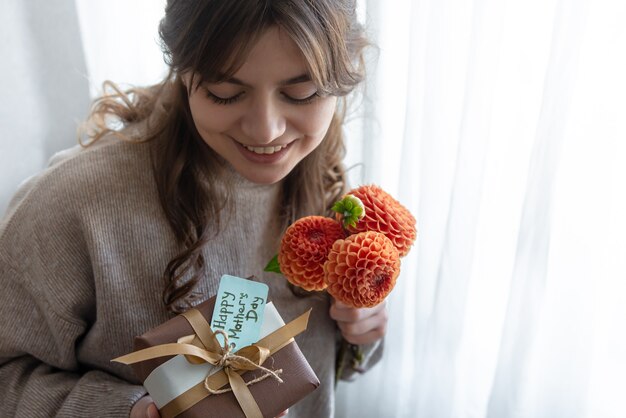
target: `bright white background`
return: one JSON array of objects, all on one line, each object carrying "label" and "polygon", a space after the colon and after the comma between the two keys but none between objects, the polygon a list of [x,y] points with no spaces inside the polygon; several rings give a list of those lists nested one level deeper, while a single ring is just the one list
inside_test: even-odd
[{"label": "bright white background", "polygon": [[[625,416],[626,404],[626,154],[626,2],[619,0],[370,0],[360,2],[360,13],[378,50],[371,57],[366,94],[348,127],[348,165],[360,164],[351,172],[352,183],[376,182],[392,193],[416,214],[420,234],[416,246],[404,260],[399,284],[389,299],[390,321],[384,361],[356,382],[339,386],[338,417],[489,417],[603,418]],[[157,42],[156,26],[162,12],[163,1],[2,0],[0,14],[3,65],[0,71],[0,211],[21,180],[41,169],[53,151],[75,144],[75,122],[85,116],[89,98],[105,78],[134,85],[156,82],[165,72]]]}]

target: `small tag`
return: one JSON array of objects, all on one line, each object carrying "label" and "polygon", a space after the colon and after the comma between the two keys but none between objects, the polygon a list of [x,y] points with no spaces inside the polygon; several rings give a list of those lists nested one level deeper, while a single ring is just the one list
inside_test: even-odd
[{"label": "small tag", "polygon": [[[220,281],[211,323],[211,327],[214,331],[220,329],[226,332],[234,351],[258,341],[263,321],[263,315],[268,293],[268,285],[229,275],[223,275]],[[223,337],[218,333],[216,337],[220,343],[224,343]]]}]

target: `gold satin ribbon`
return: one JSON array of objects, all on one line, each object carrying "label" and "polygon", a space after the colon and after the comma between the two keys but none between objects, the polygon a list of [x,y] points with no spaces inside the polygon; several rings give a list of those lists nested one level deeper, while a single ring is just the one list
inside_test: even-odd
[{"label": "gold satin ribbon", "polygon": [[228,341],[225,334],[225,347],[221,346],[209,324],[198,310],[192,309],[182,314],[194,329],[195,335],[181,337],[177,343],[169,343],[147,348],[111,360],[127,365],[164,356],[183,355],[192,363],[197,364],[206,362],[223,368],[164,406],[160,411],[163,418],[168,418],[177,416],[217,390],[229,383],[238,402],[247,418],[262,418],[262,414],[247,385],[240,375],[249,370],[261,369],[276,377],[275,373],[261,366],[267,358],[293,341],[293,337],[306,330],[310,313],[310,310],[253,344],[242,348],[234,354],[230,354],[227,347]]}]

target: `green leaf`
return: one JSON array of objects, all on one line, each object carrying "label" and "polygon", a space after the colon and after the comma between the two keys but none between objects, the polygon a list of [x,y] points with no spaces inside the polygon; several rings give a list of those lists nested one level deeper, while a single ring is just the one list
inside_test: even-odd
[{"label": "green leaf", "polygon": [[364,358],[364,354],[361,346],[352,344],[351,343],[350,348],[351,350],[355,361],[357,365],[361,365],[363,362]]},{"label": "green leaf", "polygon": [[349,217],[348,217],[344,220],[345,226],[349,227],[356,228],[357,222],[358,222],[358,218],[351,216]]},{"label": "green leaf", "polygon": [[278,260],[278,255],[275,255],[270,261],[264,269],[264,271],[268,272],[281,273],[280,266]]},{"label": "green leaf", "polygon": [[336,202],[335,202],[331,209],[335,212],[339,213],[343,213],[344,211],[343,205],[342,201],[338,201]]}]

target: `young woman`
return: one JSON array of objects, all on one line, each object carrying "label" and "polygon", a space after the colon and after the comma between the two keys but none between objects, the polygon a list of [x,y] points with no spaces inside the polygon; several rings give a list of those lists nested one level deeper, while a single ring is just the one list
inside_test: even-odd
[{"label": "young woman", "polygon": [[280,236],[289,223],[308,214],[329,214],[329,207],[345,191],[342,132],[344,99],[363,78],[362,51],[366,44],[352,0],[271,0],[230,1],[214,0],[169,0],[159,30],[170,74],[162,83],[148,88],[113,93],[98,100],[88,121],[88,146],[75,148],[55,156],[47,169],[20,188],[0,226],[0,341],[0,416],[158,416],[156,408],[128,367],[109,361],[132,350],[133,337],[161,324],[179,312],[215,294],[220,275],[253,276],[270,286],[270,297],[286,321],[313,307],[308,330],[296,339],[322,385],[289,411],[291,417],[324,417],[333,415],[336,344],[342,338],[365,349],[364,369],[379,359],[387,319],[384,304],[372,309],[352,309],[334,302],[325,294],[301,294],[278,275],[261,271],[277,250]]}]

